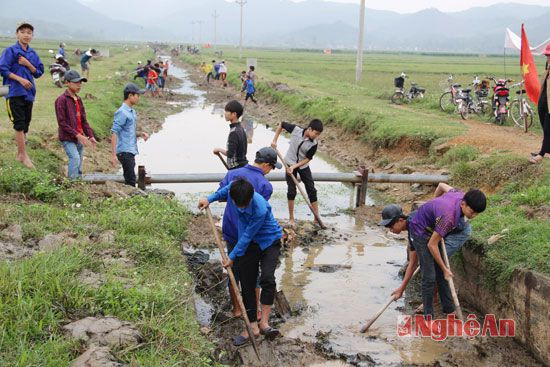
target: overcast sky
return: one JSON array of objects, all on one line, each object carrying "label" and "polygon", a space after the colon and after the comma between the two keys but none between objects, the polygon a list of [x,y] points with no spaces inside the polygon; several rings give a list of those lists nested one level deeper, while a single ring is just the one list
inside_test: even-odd
[{"label": "overcast sky", "polygon": [[[477,6],[487,6],[502,3],[511,2],[521,4],[541,5],[550,6],[550,0],[510,0],[506,1],[498,0],[381,0],[366,0],[366,7],[375,9],[395,11],[401,13],[407,13],[419,11],[428,8],[436,8],[441,11],[448,12],[459,11],[471,8]],[[328,1],[359,4],[361,0],[324,0]],[[246,0],[250,2],[276,1],[274,0]],[[136,0],[136,3],[150,3],[150,1]],[[94,2],[94,0],[79,0],[84,3],[89,2]],[[307,0],[291,0],[298,2]],[[235,0],[225,0],[232,3]]]},{"label": "overcast sky", "polygon": [[[458,11],[477,6],[487,6],[504,2],[497,0],[462,0],[458,1],[454,0],[377,0],[366,0],[366,7],[369,8],[384,10],[390,10],[402,13],[414,12],[428,8],[436,8],[442,11],[447,12]],[[510,1],[504,1],[522,4],[526,4],[550,6],[550,0],[514,0]],[[335,2],[354,3],[359,4],[361,0],[329,0]],[[247,0],[250,1],[269,1],[267,0]],[[305,1],[303,0],[292,0],[295,1]]]}]

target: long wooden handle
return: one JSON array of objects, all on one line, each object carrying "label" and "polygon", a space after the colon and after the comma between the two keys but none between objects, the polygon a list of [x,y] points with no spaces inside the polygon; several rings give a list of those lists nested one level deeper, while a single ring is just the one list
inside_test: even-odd
[{"label": "long wooden handle", "polygon": [[[233,273],[231,267],[226,268],[231,285],[236,292],[238,304],[248,333],[258,360],[262,362],[259,352],[255,336],[250,323],[241,295],[238,291],[238,287]],[[207,207],[206,210],[209,220],[216,242],[218,248],[223,262],[227,262],[227,256],[216,228],[212,215],[211,211],[209,207]]]},{"label": "long wooden handle", "polygon": [[[370,327],[379,317],[388,307],[392,302],[396,301],[395,297],[392,295],[385,305],[366,323],[360,330],[361,334],[367,331]],[[419,271],[421,267],[417,267],[414,272],[411,278],[415,276]]]},{"label": "long wooden handle", "polygon": [[[299,190],[304,200],[307,204],[310,210],[314,216],[318,223],[322,229],[326,229],[327,228],[323,223],[320,217],[314,209],[308,198],[306,194],[294,175],[295,174],[290,174],[290,176]],[[285,161],[282,155],[278,149],[275,149],[279,158],[281,161],[286,171],[288,170],[288,166]],[[288,172],[286,172],[287,174],[288,176]]]},{"label": "long wooden handle", "polygon": [[229,170],[229,167],[227,163],[222,156],[221,153],[217,152],[216,154],[219,158],[227,170]]},{"label": "long wooden handle", "polygon": [[[456,290],[454,284],[453,278],[451,277],[448,281],[452,296],[454,304],[456,309],[457,315],[460,320],[464,320]],[[445,242],[443,238],[442,240],[442,244],[441,248],[442,248],[443,259],[445,263],[445,264],[450,270],[449,258],[448,260],[447,252],[445,246]]]},{"label": "long wooden handle", "polygon": [[379,317],[388,307],[389,305],[395,301],[395,297],[391,296],[386,303],[361,329],[361,333],[363,333],[367,331],[370,327]]}]

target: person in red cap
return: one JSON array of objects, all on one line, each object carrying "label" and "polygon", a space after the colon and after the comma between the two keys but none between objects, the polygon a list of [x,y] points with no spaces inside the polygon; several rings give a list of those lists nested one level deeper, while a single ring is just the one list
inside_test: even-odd
[{"label": "person in red cap", "polygon": [[546,153],[550,154],[550,81],[550,42],[546,48],[544,53],[546,57],[546,66],[541,81],[541,91],[538,103],[538,112],[543,131],[543,139],[541,149],[538,154],[531,157],[529,161],[534,164],[541,163]]}]

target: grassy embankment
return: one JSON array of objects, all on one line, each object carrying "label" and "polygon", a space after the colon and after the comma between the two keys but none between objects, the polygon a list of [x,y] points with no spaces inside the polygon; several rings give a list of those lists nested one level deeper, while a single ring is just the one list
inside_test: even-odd
[{"label": "grassy embankment", "polygon": [[[14,261],[0,260],[0,364],[8,366],[66,366],[81,353],[83,344],[65,337],[60,327],[69,322],[87,316],[110,315],[135,323],[144,336],[144,343],[139,348],[113,351],[116,357],[131,364],[146,366],[190,365],[209,366],[210,343],[200,334],[191,297],[192,281],[179,248],[187,230],[188,211],[175,201],[155,196],[120,199],[95,197],[87,192],[86,185],[69,183],[60,176],[60,168],[66,158],[57,141],[57,130],[53,102],[62,90],[54,87],[49,74],[45,74],[38,82],[38,93],[29,139],[30,155],[38,169],[28,171],[14,160],[13,132],[4,107],[0,111],[0,230],[11,224],[21,224],[24,242],[35,241],[50,233],[70,232],[77,242],[50,253],[38,253],[28,258]],[[108,138],[113,113],[121,102],[122,87],[126,81],[114,76],[114,71],[130,71],[137,61],[153,56],[148,49],[141,47],[126,51],[119,45],[109,45],[112,57],[92,62],[90,82],[84,85],[82,93],[92,93],[98,99],[85,102],[89,121],[99,138]],[[100,273],[105,282],[97,288],[83,285],[78,279],[83,270]],[[102,261],[106,250],[115,254],[124,251],[128,254],[129,266]],[[50,60],[48,49],[56,49],[54,43],[37,42],[33,45],[46,65]],[[107,229],[115,232],[114,240],[103,243],[92,240]],[[146,114],[152,103],[143,98],[138,112]],[[76,47],[86,48],[86,45],[68,45],[69,54]],[[78,58],[70,56],[71,65],[78,65]],[[100,144],[99,149],[109,149],[106,140]]]},{"label": "grassy embankment", "polygon": [[[336,124],[351,132],[358,133],[365,144],[381,147],[391,147],[404,139],[419,142],[430,154],[428,158],[422,158],[419,163],[434,163],[451,170],[453,185],[464,188],[480,187],[491,191],[488,210],[473,221],[475,235],[470,245],[483,249],[488,267],[487,281],[489,285],[504,284],[515,268],[521,267],[550,274],[550,221],[548,213],[550,200],[550,163],[547,158],[544,164],[537,167],[530,166],[525,159],[506,152],[497,152],[490,155],[481,155],[476,147],[466,145],[453,148],[442,157],[436,156],[430,148],[466,132],[466,127],[456,122],[457,117],[445,114],[439,110],[439,97],[442,92],[441,84],[451,72],[456,81],[466,85],[477,75],[501,75],[503,71],[502,58],[474,56],[435,56],[412,54],[365,54],[364,80],[356,86],[354,82],[355,59],[353,54],[340,53],[329,56],[319,53],[264,50],[246,50],[242,60],[234,49],[224,49],[224,57],[229,66],[229,82],[240,85],[239,72],[245,69],[246,58],[257,58],[260,81],[257,86],[259,99],[269,98],[288,107],[307,118],[319,117],[329,124]],[[427,88],[428,93],[425,99],[412,102],[404,108],[393,108],[387,99],[394,92],[393,79],[403,71],[410,75],[412,80]],[[203,61],[208,62],[215,57],[211,52],[198,56],[182,55],[183,60],[196,65]],[[508,77],[518,80],[517,69],[518,59],[511,57],[507,61]],[[292,93],[278,91],[271,87],[269,82],[285,83],[292,89]],[[506,235],[492,246],[486,245],[488,237],[504,230]],[[540,127],[536,119],[533,130],[540,132]],[[542,71],[542,60],[537,60]]]}]

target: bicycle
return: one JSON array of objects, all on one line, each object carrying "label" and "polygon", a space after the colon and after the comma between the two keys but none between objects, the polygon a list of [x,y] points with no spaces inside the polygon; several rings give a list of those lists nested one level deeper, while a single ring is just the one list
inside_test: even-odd
[{"label": "bicycle", "polygon": [[476,106],[479,111],[479,114],[483,114],[487,113],[490,109],[489,110],[490,103],[488,100],[490,83],[488,79],[480,80],[476,75],[472,83],[475,93],[475,97],[474,102]]},{"label": "bicycle", "polygon": [[400,76],[394,79],[394,84],[396,88],[395,92],[391,98],[392,103],[397,104],[402,104],[405,100],[409,102],[410,101],[416,98],[423,98],[426,90],[420,87],[415,83],[411,83],[411,87],[409,92],[405,93],[404,86],[405,80],[408,76],[403,72]]},{"label": "bicycle", "polygon": [[443,112],[452,113],[457,109],[458,105],[458,101],[462,94],[461,85],[453,83],[453,76],[449,75],[447,82],[449,86],[444,93],[440,96],[439,103],[440,107]]},{"label": "bicycle", "polygon": [[521,88],[517,91],[516,90],[517,97],[511,102],[510,107],[510,113],[514,122],[515,126],[519,128],[523,128],[526,133],[533,123],[534,111],[524,96],[527,90],[523,89],[524,79],[520,82],[510,86],[510,88],[519,87]]},{"label": "bicycle", "polygon": [[461,95],[457,97],[457,108],[460,115],[463,120],[467,120],[469,116],[470,112],[476,113],[474,114],[479,115],[484,114],[484,104],[479,102],[474,101],[470,94],[471,89],[465,89],[461,91]]}]

